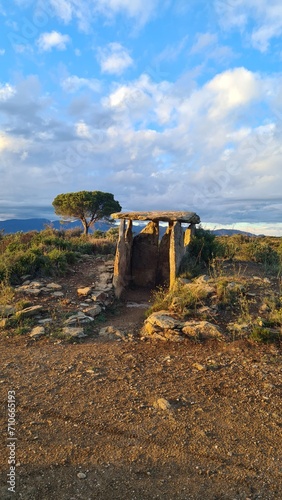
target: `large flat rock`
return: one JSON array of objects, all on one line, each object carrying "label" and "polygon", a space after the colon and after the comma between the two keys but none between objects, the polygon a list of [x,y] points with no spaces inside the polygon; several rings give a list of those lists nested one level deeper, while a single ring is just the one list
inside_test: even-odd
[{"label": "large flat rock", "polygon": [[193,212],[169,211],[164,211],[142,212],[136,211],[138,212],[122,212],[110,214],[113,219],[143,220],[144,221],[148,220],[156,222],[158,221],[167,222],[173,222],[178,221],[178,222],[198,224],[200,223],[200,218],[197,214]]}]

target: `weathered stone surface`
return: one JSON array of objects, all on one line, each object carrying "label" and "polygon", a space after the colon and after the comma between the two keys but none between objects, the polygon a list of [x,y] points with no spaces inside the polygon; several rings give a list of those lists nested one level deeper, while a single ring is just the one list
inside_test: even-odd
[{"label": "weathered stone surface", "polygon": [[120,224],[119,239],[117,245],[114,267],[113,285],[114,285],[116,296],[119,298],[122,294],[123,290],[127,287],[131,279],[131,265],[132,245],[133,241],[132,226],[132,221],[128,222],[127,229],[123,219]]},{"label": "weathered stone surface", "polygon": [[[189,243],[196,224],[200,222],[198,215],[192,212],[126,212],[112,214],[113,219],[121,219],[119,239],[117,246],[115,262],[113,283],[116,296],[120,297],[124,289],[128,286],[131,281],[135,286],[147,287],[153,287],[157,284],[164,284],[169,282],[172,287],[177,275],[184,252]],[[141,233],[132,239],[132,230],[131,228],[133,220],[151,221]],[[159,221],[169,222],[169,227],[159,246]],[[184,238],[181,222],[190,223],[190,227],[186,230]],[[127,236],[128,230],[125,232],[125,221],[128,221],[129,237]]]},{"label": "weathered stone surface", "polygon": [[36,297],[40,295],[42,291],[42,289],[40,288],[31,288],[24,286],[17,288],[17,291],[26,293],[27,294],[32,295]]},{"label": "weathered stone surface", "polygon": [[158,263],[158,249],[159,231],[158,224],[154,222],[150,222],[133,240],[132,253],[132,281],[134,285],[144,287],[155,287]]},{"label": "weathered stone surface", "polygon": [[35,339],[45,335],[45,328],[42,326],[37,326],[33,328],[29,335],[30,337]]},{"label": "weathered stone surface", "polygon": [[56,283],[48,283],[47,285],[46,283],[46,288],[56,291],[57,290],[61,290],[62,288],[62,286]]},{"label": "weathered stone surface", "polygon": [[77,338],[83,338],[87,336],[84,332],[83,328],[81,327],[64,327],[63,330],[63,332],[66,337]]},{"label": "weathered stone surface", "polygon": [[67,326],[77,325],[87,323],[94,321],[93,317],[87,316],[82,312],[78,312],[78,313],[71,316],[63,323]]},{"label": "weathered stone surface", "polygon": [[222,338],[222,335],[220,331],[217,326],[213,324],[206,321],[188,321],[183,325],[182,331],[185,335],[191,338],[203,339],[214,338]]},{"label": "weathered stone surface", "polygon": [[0,316],[7,318],[8,317],[12,316],[15,312],[15,308],[13,306],[7,305],[6,306],[2,305],[0,307]]},{"label": "weathered stone surface", "polygon": [[90,295],[91,291],[92,291],[92,287],[83,287],[82,289],[82,287],[77,289],[77,294],[80,296],[86,297],[86,296]]},{"label": "weathered stone surface", "polygon": [[52,293],[52,296],[56,298],[59,298],[64,297],[64,293],[59,291],[56,291]]},{"label": "weathered stone surface", "polygon": [[169,340],[178,342],[182,340],[181,335],[181,329],[182,323],[178,320],[172,317],[169,311],[163,311],[155,312],[147,318],[141,331],[141,336],[156,339],[168,341]]},{"label": "weathered stone surface", "polygon": [[108,299],[108,294],[104,291],[94,291],[96,292],[92,293],[91,297],[94,302],[102,302]]},{"label": "weathered stone surface", "polygon": [[43,306],[39,305],[35,305],[21,310],[16,312],[16,316],[19,317],[31,317],[36,315],[42,312],[43,308]]},{"label": "weathered stone surface", "polygon": [[113,278],[113,274],[107,271],[102,272],[104,273],[100,273],[99,280],[99,282],[102,282],[111,283],[111,282]]},{"label": "weathered stone surface", "polygon": [[83,310],[84,313],[89,316],[93,317],[93,318],[100,314],[102,312],[102,308],[98,305],[93,305],[95,306],[89,307]]},{"label": "weathered stone surface", "polygon": [[166,222],[177,221],[185,223],[191,223],[196,224],[200,223],[200,218],[196,213],[192,212],[168,211],[140,212],[124,212],[114,213],[110,216],[115,219],[141,220],[144,221],[148,220],[153,221],[161,221]]},{"label": "weathered stone surface", "polygon": [[171,230],[170,245],[169,257],[170,267],[170,288],[172,288],[177,276],[184,253],[184,241],[183,230],[179,222],[174,222]]},{"label": "weathered stone surface", "polygon": [[162,330],[172,329],[176,329],[182,326],[180,321],[172,317],[170,312],[165,310],[161,310],[163,311],[159,311],[152,314],[146,319],[145,324],[149,324],[153,326],[154,328]]},{"label": "weathered stone surface", "polygon": [[157,273],[156,284],[160,284],[169,283],[170,275],[170,261],[169,254],[170,248],[171,226],[168,226],[166,232],[163,236],[160,243],[159,248],[159,253]]},{"label": "weathered stone surface", "polygon": [[167,399],[163,398],[160,398],[154,402],[153,405],[155,408],[163,410],[171,410],[171,405]]},{"label": "weathered stone surface", "polygon": [[37,281],[31,281],[29,285],[30,287],[35,288],[41,288],[45,286],[44,283]]}]

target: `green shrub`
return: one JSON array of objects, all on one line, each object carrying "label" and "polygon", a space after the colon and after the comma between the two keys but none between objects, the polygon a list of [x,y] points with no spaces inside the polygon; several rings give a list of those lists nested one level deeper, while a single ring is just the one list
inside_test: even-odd
[{"label": "green shrub", "polygon": [[250,338],[255,341],[265,343],[272,343],[281,340],[281,333],[277,330],[262,327],[258,326],[255,326],[252,331],[250,335]]},{"label": "green shrub", "polygon": [[208,265],[211,260],[222,255],[223,251],[221,243],[216,238],[214,234],[200,227],[195,231],[195,235],[192,237],[186,253],[182,260],[180,268],[180,274],[188,278],[193,278],[202,272]]}]

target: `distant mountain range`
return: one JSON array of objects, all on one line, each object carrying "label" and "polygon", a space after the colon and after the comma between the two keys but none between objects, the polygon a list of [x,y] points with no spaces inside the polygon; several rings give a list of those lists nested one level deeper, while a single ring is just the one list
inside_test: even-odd
[{"label": "distant mountain range", "polygon": [[[50,226],[56,229],[71,229],[78,228],[83,229],[82,225],[80,221],[76,221],[68,223],[61,224],[59,220],[52,221],[47,219],[39,218],[32,218],[30,219],[13,219],[2,221],[0,221],[0,231],[4,229],[4,234],[16,233],[21,231],[26,232],[35,230],[36,231],[40,231],[45,230],[46,226]],[[106,231],[114,226],[106,222],[102,222],[98,221],[94,227],[94,231],[97,230]]]},{"label": "distant mountain range", "polygon": [[[31,218],[29,219],[13,219],[2,221],[0,221],[0,231],[4,229],[4,234],[16,233],[20,231],[25,232],[31,231],[33,230],[40,231],[46,228],[46,226],[51,226],[56,229],[71,229],[78,228],[82,229],[82,225],[80,221],[76,221],[68,223],[61,224],[59,220],[52,221],[47,219],[39,218]],[[235,234],[239,234],[249,236],[257,236],[253,234],[248,232],[232,229],[217,229],[215,230],[211,230],[211,232],[218,236],[230,236]],[[94,231],[97,230],[106,231],[114,226],[108,222],[98,221],[94,227]],[[140,225],[134,225],[134,232],[137,233],[145,226]],[[160,234],[164,233],[166,229],[165,227],[160,227]]]}]

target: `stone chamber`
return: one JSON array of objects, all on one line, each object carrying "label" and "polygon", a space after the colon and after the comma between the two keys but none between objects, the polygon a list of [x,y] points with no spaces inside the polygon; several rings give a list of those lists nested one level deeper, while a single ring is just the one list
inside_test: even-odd
[{"label": "stone chamber", "polygon": [[[182,259],[186,252],[196,225],[200,223],[200,217],[195,212],[179,212],[121,212],[112,214],[111,218],[120,220],[119,236],[115,258],[113,283],[116,296],[120,297],[125,290],[130,286],[148,288],[153,288],[159,285],[167,284],[171,289],[177,276]],[[133,221],[147,221],[148,223],[140,233],[134,236],[133,231]],[[160,240],[160,222],[168,223],[165,233]],[[186,230],[181,224],[190,224]]]}]

